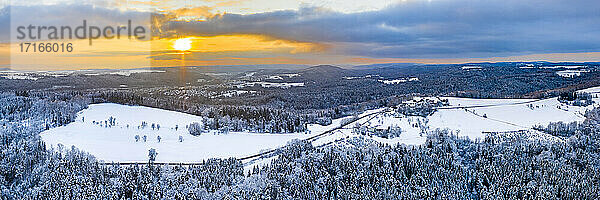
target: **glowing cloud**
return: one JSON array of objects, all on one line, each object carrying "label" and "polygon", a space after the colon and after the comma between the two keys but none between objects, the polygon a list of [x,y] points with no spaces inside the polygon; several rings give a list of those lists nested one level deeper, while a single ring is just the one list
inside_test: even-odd
[{"label": "glowing cloud", "polygon": [[295,54],[302,53],[321,52],[326,50],[328,46],[324,44],[302,42],[287,40],[277,39],[266,36],[258,35],[220,35],[218,36],[207,36],[209,37],[193,36],[187,37],[183,39],[179,38],[167,39],[169,38],[154,40],[152,46],[153,51],[185,50],[187,49],[194,52],[228,52],[251,51],[261,51],[277,53],[286,53]]}]

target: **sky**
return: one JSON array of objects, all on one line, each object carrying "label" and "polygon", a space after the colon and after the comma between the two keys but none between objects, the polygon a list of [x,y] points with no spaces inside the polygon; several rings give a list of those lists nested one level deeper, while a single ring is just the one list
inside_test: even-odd
[{"label": "sky", "polygon": [[[287,64],[316,65],[320,64],[349,65],[380,63],[446,63],[524,61],[600,61],[600,1],[592,0],[374,0],[367,1],[351,0],[307,0],[303,1],[287,0],[168,0],[164,1],[152,0],[34,0],[5,1],[0,4],[0,26],[9,28],[0,28],[0,68],[6,67],[19,70],[48,70],[177,66]],[[126,25],[129,19],[136,25],[145,26],[151,33],[146,39],[96,39],[91,46],[88,40],[59,40],[41,39],[34,41],[40,43],[72,43],[74,52],[44,53],[22,52],[20,44],[28,41],[15,38],[17,27],[33,24],[39,26],[80,26],[83,20],[100,27]],[[189,48],[182,49],[178,43],[189,42]]]}]

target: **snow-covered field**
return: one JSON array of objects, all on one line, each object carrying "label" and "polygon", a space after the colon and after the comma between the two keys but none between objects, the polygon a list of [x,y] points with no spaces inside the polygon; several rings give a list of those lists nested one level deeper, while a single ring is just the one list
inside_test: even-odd
[{"label": "snow-covered field", "polygon": [[480,70],[483,68],[480,66],[464,66],[460,68],[463,70]]},{"label": "snow-covered field", "polygon": [[[54,128],[41,133],[41,137],[50,147],[57,148],[59,143],[68,148],[74,146],[95,156],[100,160],[107,162],[146,162],[148,158],[148,150],[154,148],[158,153],[156,162],[198,162],[210,158],[216,158],[241,157],[251,155],[282,146],[294,139],[304,139],[324,132],[339,127],[342,121],[351,117],[336,119],[329,126],[324,126],[313,124],[308,125],[309,133],[283,134],[270,134],[235,132],[231,132],[227,134],[219,134],[213,131],[199,136],[193,136],[189,134],[186,126],[195,122],[202,123],[202,117],[187,114],[178,112],[140,106],[131,106],[108,103],[94,104],[79,113],[76,121],[65,126]],[[358,116],[367,115],[384,109],[377,109],[368,111]],[[110,117],[115,118],[115,124],[110,126]],[[331,140],[326,137],[318,141],[323,143]],[[160,129],[152,128],[152,124],[160,124]],[[142,122],[146,122],[148,126],[141,128]],[[179,136],[183,136],[183,142],[179,141]],[[136,135],[141,138],[136,142]],[[143,136],[148,137],[144,143]],[[160,143],[156,137],[161,136]],[[334,138],[340,135],[333,135]]]},{"label": "snow-covered field", "polygon": [[137,73],[164,73],[165,71],[158,70],[142,69],[124,69],[120,70],[112,69],[107,69],[103,70],[78,70],[56,71],[14,71],[10,70],[6,71],[0,71],[0,78],[12,79],[31,80],[37,80],[46,77],[63,77],[68,76],[74,74],[80,74],[90,76],[105,75],[109,75],[130,76]]},{"label": "snow-covered field", "polygon": [[[108,104],[94,104],[84,111],[80,112],[76,121],[65,126],[55,128],[41,133],[42,139],[50,146],[56,147],[60,143],[67,147],[74,146],[89,153],[106,162],[117,161],[123,162],[134,161],[145,162],[148,158],[148,150],[153,147],[158,153],[156,162],[194,162],[215,157],[239,157],[260,152],[261,150],[274,148],[284,145],[292,139],[308,137],[308,134],[258,134],[233,132],[226,134],[207,133],[200,136],[193,136],[188,133],[186,126],[194,122],[202,122],[201,117],[172,111],[139,106],[130,106],[106,103]],[[114,117],[116,122],[115,126],[104,126],[104,121],[110,118]],[[143,121],[148,122],[147,128],[138,128]],[[153,123],[160,125],[160,129],[151,129]],[[140,141],[136,142],[135,135],[140,135]],[[147,136],[147,141],[143,142],[142,136]],[[179,136],[183,136],[183,142],[179,142]],[[92,123],[100,121],[102,125]],[[156,140],[159,135],[162,141]]]},{"label": "snow-covered field", "polygon": [[284,83],[264,82],[247,82],[241,84],[235,85],[235,87],[240,88],[250,87],[254,87],[255,85],[259,85],[264,88],[269,88],[276,87],[283,88],[298,87],[302,87],[306,85],[302,82],[294,83]]},{"label": "snow-covered field", "polygon": [[[400,127],[403,131],[401,136],[391,139],[375,138],[380,141],[388,143],[421,144],[425,141],[426,134],[422,134],[422,129],[429,130],[438,129],[448,129],[461,136],[466,136],[473,139],[486,137],[483,132],[499,132],[523,130],[529,130],[536,125],[546,125],[551,122],[556,122],[560,121],[567,122],[582,121],[585,119],[584,115],[586,111],[600,106],[600,95],[596,95],[600,90],[600,86],[579,91],[591,93],[596,104],[584,107],[572,106],[559,102],[557,98],[553,98],[541,100],[531,99],[478,99],[447,97],[441,99],[447,99],[450,105],[443,107],[430,116],[426,117],[410,116],[403,116],[390,112],[379,115],[368,122],[367,125],[374,128],[382,129],[386,129],[391,126],[395,126]],[[419,123],[424,125],[419,127]]]},{"label": "snow-covered field", "polygon": [[411,77],[409,78],[405,78],[390,80],[378,80],[378,81],[383,83],[386,84],[396,84],[408,82],[412,81],[416,81],[420,80],[416,77]]},{"label": "snow-covered field", "polygon": [[108,70],[104,72],[88,73],[83,74],[86,75],[91,76],[104,75],[114,75],[127,76],[131,76],[132,74],[141,73],[163,73],[167,71],[155,70],[139,69],[135,69],[133,70],[118,70],[116,71],[112,70]]},{"label": "snow-covered field", "polygon": [[556,74],[562,77],[571,78],[578,76],[582,75],[580,74],[591,72],[588,70],[581,69],[579,70],[565,70],[556,72]]},{"label": "snow-covered field", "polygon": [[[459,135],[469,136],[471,138],[481,138],[485,136],[482,132],[507,131],[522,130],[531,128],[535,125],[546,125],[551,122],[556,122],[561,121],[565,122],[580,121],[585,120],[583,115],[585,108],[565,105],[560,102],[555,98],[528,103],[508,104],[513,100],[507,100],[507,102],[498,102],[498,105],[485,104],[490,106],[459,109],[454,109],[440,110],[428,118],[431,127],[440,128],[448,128],[452,130],[460,130]],[[469,102],[455,101],[455,103],[460,102],[461,106]]]}]

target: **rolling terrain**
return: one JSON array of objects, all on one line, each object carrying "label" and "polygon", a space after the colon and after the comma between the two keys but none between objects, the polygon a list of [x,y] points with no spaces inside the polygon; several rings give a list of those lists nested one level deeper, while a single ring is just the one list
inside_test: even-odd
[{"label": "rolling terrain", "polygon": [[[423,145],[430,131],[436,129],[445,129],[458,136],[463,136],[473,139],[482,139],[490,132],[508,132],[525,131],[545,137],[554,137],[534,129],[535,126],[544,126],[551,122],[582,122],[586,111],[600,106],[600,87],[580,90],[591,94],[595,103],[587,106],[574,106],[560,102],[558,98],[538,99],[482,99],[447,97],[438,97],[416,98],[401,103],[398,107],[425,101],[448,101],[447,105],[436,107],[436,111],[427,116],[411,116],[400,113],[392,107],[369,110],[355,116],[349,116],[333,120],[330,125],[308,124],[305,133],[259,133],[250,131],[234,132],[225,132],[213,130],[207,130],[200,135],[194,136],[188,130],[188,125],[195,123],[203,124],[203,117],[178,112],[140,106],[130,106],[114,104],[94,104],[79,113],[75,121],[65,126],[57,127],[41,133],[42,138],[51,148],[55,148],[60,144],[66,147],[73,146],[90,153],[106,163],[117,162],[129,163],[133,162],[142,163],[147,162],[149,149],[155,149],[158,153],[156,163],[198,163],[206,159],[236,157],[251,164],[261,163],[261,159],[269,159],[269,153],[295,139],[307,140],[316,146],[329,145],[354,137],[368,137],[382,143],[392,144]],[[360,128],[373,132],[379,130],[399,129],[399,134],[392,137],[384,137],[360,133]]]}]

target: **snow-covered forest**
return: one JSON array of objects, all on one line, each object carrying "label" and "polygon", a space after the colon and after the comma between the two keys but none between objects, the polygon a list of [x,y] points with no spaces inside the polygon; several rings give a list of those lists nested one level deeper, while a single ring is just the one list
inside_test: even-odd
[{"label": "snow-covered forest", "polygon": [[[299,70],[258,70],[242,72],[207,73],[200,68],[189,68],[189,75],[182,83],[173,80],[179,73],[176,68],[161,68],[161,73],[109,74],[90,76],[81,71],[58,77],[35,73],[28,74],[36,79],[0,79],[0,199],[366,199],[600,199],[600,107],[599,68],[597,63],[586,64],[587,73],[571,77],[556,75],[566,67],[544,68],[565,63],[533,63],[534,68],[521,68],[519,63],[487,63],[473,69],[461,65],[401,66],[373,66],[367,69],[344,69],[331,66],[320,66]],[[289,87],[265,87],[260,83],[304,83]],[[386,80],[408,80],[386,84]]]},{"label": "snow-covered forest", "polygon": [[[204,199],[316,199],[339,198],[360,199],[367,197],[378,199],[390,198],[395,199],[493,199],[497,198],[556,199],[597,199],[600,185],[600,164],[598,160],[600,153],[600,108],[585,113],[586,120],[575,125],[550,124],[550,129],[557,131],[562,140],[538,140],[519,134],[489,136],[482,140],[473,140],[456,136],[446,130],[433,130],[428,135],[425,145],[419,146],[391,145],[382,144],[367,138],[353,138],[334,145],[315,146],[305,141],[297,140],[276,151],[277,156],[267,164],[245,171],[242,162],[234,158],[224,159],[209,159],[198,165],[159,165],[151,164],[115,165],[99,163],[94,157],[75,148],[59,146],[55,149],[47,149],[38,135],[41,131],[73,121],[77,112],[87,107],[90,99],[76,93],[22,93],[4,93],[0,96],[1,122],[0,187],[3,199]],[[569,130],[564,135],[561,130]]]}]

